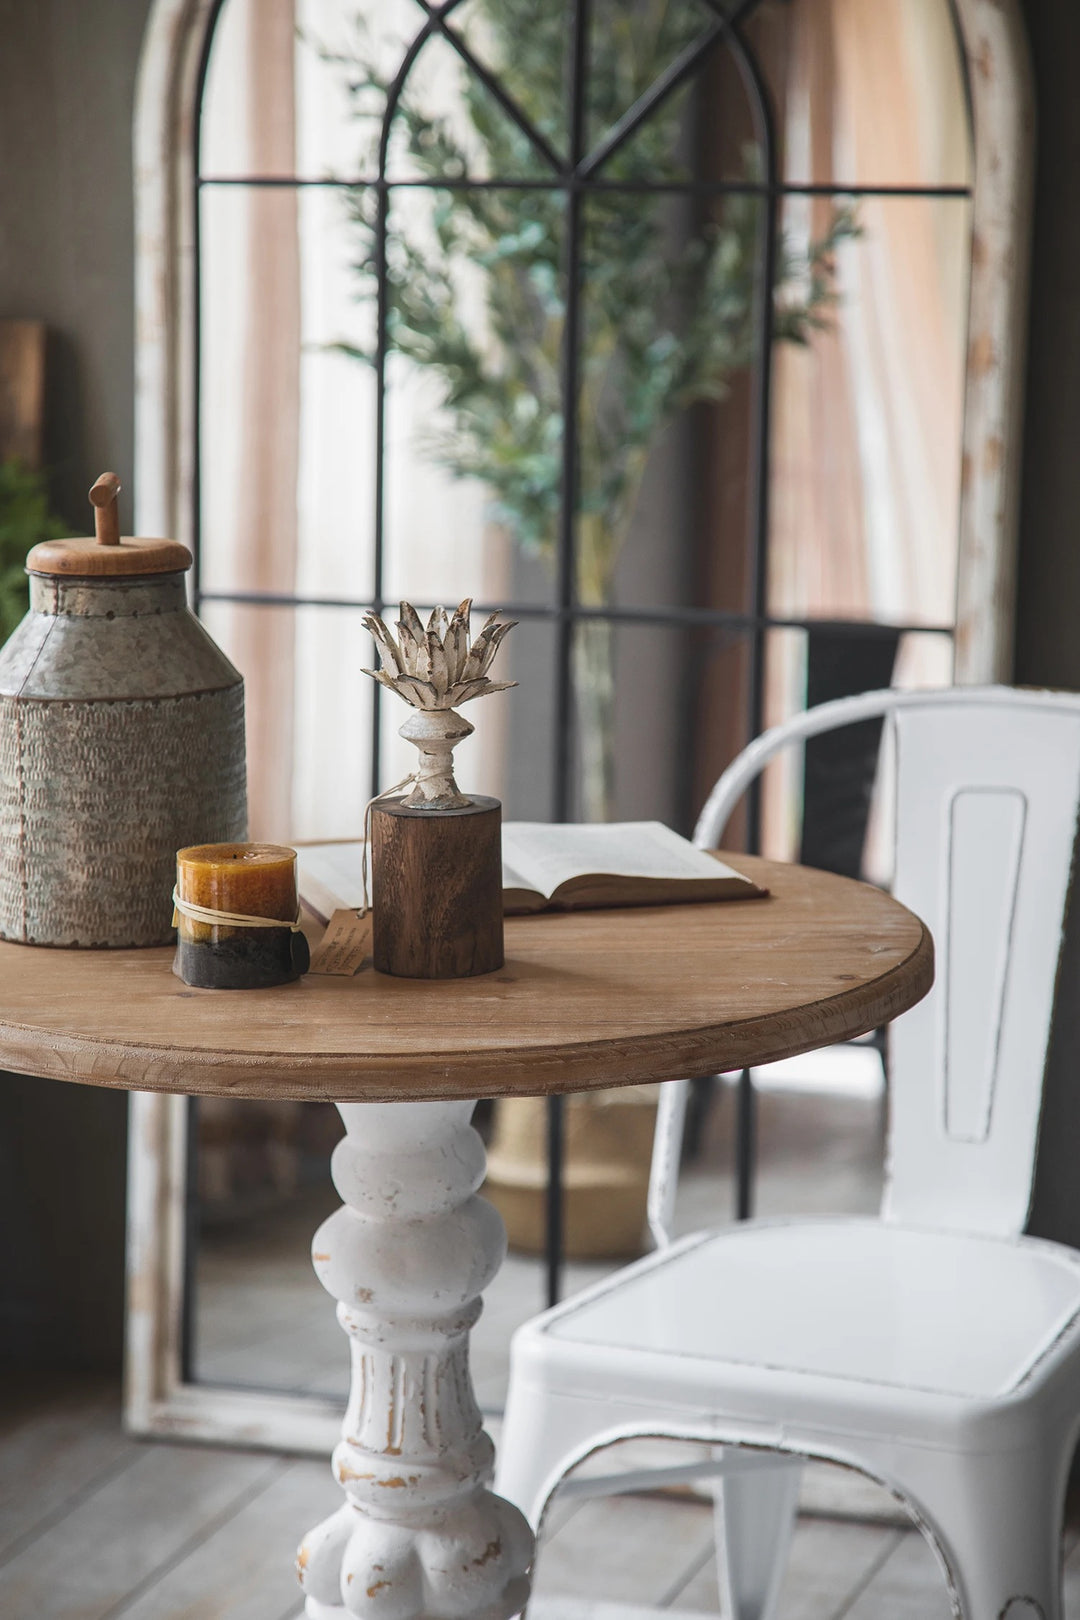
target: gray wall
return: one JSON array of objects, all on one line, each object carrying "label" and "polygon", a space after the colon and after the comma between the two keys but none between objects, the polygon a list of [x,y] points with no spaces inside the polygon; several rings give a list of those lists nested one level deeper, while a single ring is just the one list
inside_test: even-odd
[{"label": "gray wall", "polygon": [[[135,72],[147,0],[0,0],[4,92],[0,100],[0,317],[44,316],[51,329],[47,441],[55,503],[74,527],[86,523],[85,490],[106,465],[128,474],[132,465],[132,231],[130,135]],[[1080,11],[1073,0],[1028,0],[1039,109],[1039,145],[1017,654],[1019,680],[1080,688],[1080,547],[1075,540],[1080,496],[1080,335],[1080,214],[1075,207],[1075,176],[1080,170],[1080,103],[1073,81],[1080,54]],[[38,1362],[63,1357],[89,1365],[119,1363],[125,1099],[117,1095],[0,1075],[0,1306],[0,1351]],[[1080,1118],[1074,1074],[1080,1047],[1080,923],[1062,985],[1036,1208],[1038,1228],[1080,1241],[1080,1195],[1073,1168]]]},{"label": "gray wall", "polygon": [[[54,505],[78,533],[90,528],[86,490],[106,467],[130,476],[133,460],[133,258],[131,128],[136,65],[149,0],[0,0],[0,52],[4,86],[0,101],[0,318],[43,317],[49,325],[46,449]],[[0,1355],[31,1363],[117,1367],[121,1349],[123,1225],[126,1099],[117,1094],[0,1074]],[[130,487],[121,499],[123,527],[131,532]]]},{"label": "gray wall", "polygon": [[1077,178],[1080,173],[1080,101],[1075,80],[1080,57],[1080,7],[1072,0],[1025,0],[1036,79],[1038,145],[1023,476],[1016,657],[1017,682],[1080,690],[1080,523],[1080,270],[1080,212],[1077,208]]},{"label": "gray wall", "polygon": [[[131,126],[136,66],[149,0],[0,0],[0,39],[4,84],[0,105],[0,317],[44,316],[50,329],[46,450],[56,506],[80,533],[88,522],[87,488],[107,466],[130,475],[133,438],[133,310]],[[121,498],[123,528],[131,532],[130,489]]]},{"label": "gray wall", "polygon": [[[1076,207],[1076,178],[1080,171],[1080,102],[1074,81],[1080,57],[1080,9],[1073,0],[1027,0],[1026,10],[1037,85],[1038,143],[1025,438],[1015,676],[1018,683],[1080,690],[1080,282],[1080,214]],[[1074,903],[1067,933],[1048,1068],[1032,1229],[1080,1246],[1080,1183],[1076,1171],[1076,1148],[1080,1136],[1080,904]]]}]

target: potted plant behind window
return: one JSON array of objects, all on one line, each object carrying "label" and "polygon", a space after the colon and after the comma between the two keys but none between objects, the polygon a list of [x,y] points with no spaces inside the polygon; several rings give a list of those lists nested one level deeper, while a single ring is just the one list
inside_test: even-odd
[{"label": "potted plant behind window", "polygon": [[[479,480],[491,491],[491,517],[524,552],[554,564],[562,498],[565,197],[550,169],[479,78],[463,71],[460,116],[433,114],[405,84],[394,122],[399,159],[433,188],[411,192],[406,224],[394,212],[386,228],[386,346],[440,381],[443,397],[442,424],[427,435],[424,451],[457,477]],[[675,220],[668,199],[635,193],[632,187],[676,185],[691,178],[681,159],[689,91],[668,96],[602,169],[604,188],[589,192],[582,214],[582,308],[579,375],[576,599],[585,608],[602,609],[612,603],[616,568],[637,506],[650,453],[666,426],[694,404],[719,401],[754,358],[763,202],[754,190],[726,194],[717,218],[689,231]],[[596,48],[588,85],[588,128],[606,133],[701,31],[701,12],[687,1],[653,0],[630,15],[616,0],[601,0],[593,31]],[[558,151],[566,147],[565,28],[561,12],[522,0],[473,0],[492,72],[541,135]],[[610,623],[598,617],[578,624],[574,647],[582,811],[586,820],[610,820],[614,810],[614,649]],[[834,251],[858,231],[851,209],[837,208],[825,235],[799,252],[786,236],[779,243],[774,291],[774,338],[806,345],[835,302]],[[370,187],[348,191],[345,202],[355,239],[358,297],[374,300],[379,279],[378,194]],[[389,86],[368,60],[335,58],[347,72],[353,107],[362,127],[377,130]],[[478,174],[554,183],[553,188],[470,188],[460,183]],[[752,186],[761,179],[757,149],[743,150],[743,179]],[[475,317],[476,298],[462,298],[463,272],[483,291],[483,316]],[[375,353],[344,342],[337,347],[370,364]]]},{"label": "potted plant behind window", "polygon": [[[443,397],[442,425],[429,433],[426,452],[457,477],[481,480],[491,492],[491,517],[523,551],[554,565],[563,492],[565,283],[563,264],[566,198],[551,167],[478,77],[462,69],[461,111],[454,117],[432,111],[406,80],[393,123],[398,154],[432,189],[412,192],[406,224],[393,213],[380,251],[378,192],[360,187],[345,194],[355,240],[358,295],[372,300],[384,271],[387,347],[439,379]],[[581,212],[583,305],[579,350],[575,600],[588,609],[612,604],[616,570],[635,512],[651,451],[666,427],[692,405],[720,400],[754,357],[762,233],[759,154],[750,146],[741,155],[746,190],[727,193],[715,217],[688,231],[666,197],[644,191],[690,179],[684,152],[690,89],[667,96],[602,167],[604,187],[589,191]],[[585,118],[591,142],[607,132],[702,32],[702,13],[686,0],[646,0],[630,8],[616,0],[596,0]],[[551,148],[565,151],[567,30],[562,10],[519,0],[474,0],[469,10],[489,70]],[[589,616],[577,624],[573,647],[581,807],[586,820],[609,820],[614,812],[615,649],[611,621]],[[825,235],[800,250],[781,236],[772,291],[774,338],[806,345],[835,304],[834,251],[859,231],[851,209],[837,208]],[[569,1099],[568,1182],[580,1170],[574,1145],[621,1160],[621,1183],[642,1228],[651,1125],[639,1102],[622,1093]],[[541,1242],[543,1173],[539,1115],[527,1100],[500,1103],[493,1161],[518,1166],[522,1185],[532,1186],[534,1247]],[[357,120],[371,133],[368,157],[374,153],[389,84],[363,52],[353,57],[327,55],[343,67]],[[477,175],[553,184],[502,188],[462,184]],[[483,289],[483,315],[461,295],[463,272]],[[601,1182],[585,1172],[583,1212]],[[339,347],[370,364],[375,354],[344,342]]]},{"label": "potted plant behind window", "polygon": [[26,559],[31,549],[40,542],[63,538],[69,530],[49,509],[45,477],[41,471],[29,467],[16,458],[0,461],[0,643],[6,640],[25,616],[29,603],[29,592]]}]

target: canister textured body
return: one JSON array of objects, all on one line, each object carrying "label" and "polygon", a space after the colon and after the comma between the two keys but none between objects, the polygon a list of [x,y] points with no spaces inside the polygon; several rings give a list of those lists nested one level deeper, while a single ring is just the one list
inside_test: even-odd
[{"label": "canister textured body", "polygon": [[31,611],[0,652],[0,936],[29,943],[74,946],[138,946],[166,943],[170,938],[176,848],[195,843],[239,840],[247,835],[243,686],[239,675],[187,608],[181,574],[154,579],[86,580],[31,577]]}]

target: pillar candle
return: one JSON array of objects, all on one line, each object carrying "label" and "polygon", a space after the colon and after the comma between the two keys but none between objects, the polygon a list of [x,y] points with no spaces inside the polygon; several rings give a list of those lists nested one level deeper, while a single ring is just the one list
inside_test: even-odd
[{"label": "pillar candle", "polygon": [[226,915],[277,920],[279,928],[191,917],[178,907],[177,922],[178,941],[174,970],[188,985],[209,988],[259,988],[285,983],[298,978],[308,967],[308,947],[303,934],[292,930],[298,907],[295,850],[277,844],[237,844],[196,845],[177,851],[177,900]]}]

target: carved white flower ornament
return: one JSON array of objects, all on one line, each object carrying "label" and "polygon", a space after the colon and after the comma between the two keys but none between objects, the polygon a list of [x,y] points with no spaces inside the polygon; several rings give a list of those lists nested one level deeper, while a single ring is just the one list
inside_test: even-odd
[{"label": "carved white flower ornament", "polygon": [[364,670],[417,711],[401,728],[399,733],[418,748],[420,759],[405,805],[430,810],[460,809],[472,802],[459,791],[453,777],[453,747],[475,729],[453,709],[461,703],[515,686],[517,682],[494,682],[487,675],[499,647],[515,621],[499,622],[496,614],[489,617],[474,641],[470,641],[471,598],[463,600],[451,617],[442,606],[432,610],[426,630],[412,604],[402,601],[396,639],[378,614],[366,613],[362,621],[375,640],[382,661],[380,670]]},{"label": "carved white flower ornament", "polygon": [[490,681],[487,674],[502,641],[517,621],[499,622],[497,614],[489,616],[476,638],[470,643],[471,597],[462,601],[451,617],[441,605],[432,610],[426,629],[411,602],[401,601],[396,639],[380,616],[366,612],[362,621],[376,642],[382,661],[381,669],[364,671],[418,710],[447,710],[474,698],[510,688],[518,683]]}]

